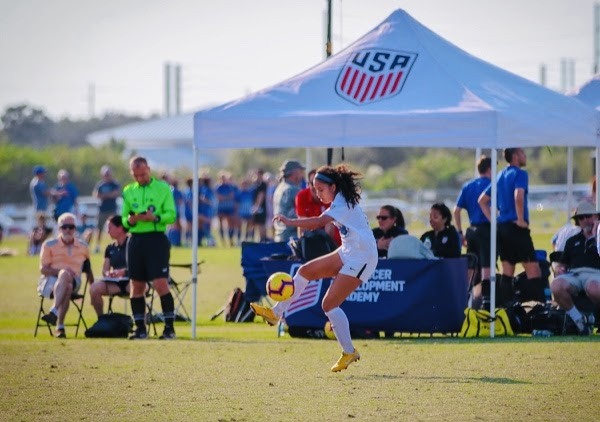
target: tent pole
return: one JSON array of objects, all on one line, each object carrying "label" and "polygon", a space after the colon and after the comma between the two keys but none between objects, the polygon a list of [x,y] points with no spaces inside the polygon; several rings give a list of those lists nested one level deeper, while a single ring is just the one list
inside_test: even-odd
[{"label": "tent pole", "polygon": [[496,243],[497,233],[496,229],[497,223],[497,149],[492,147],[491,152],[491,203],[490,212],[491,216],[490,227],[490,270],[490,311],[492,319],[490,327],[490,337],[495,338],[495,324],[494,320],[495,314],[496,288],[495,290],[496,280]]},{"label": "tent pole", "polygon": [[[327,0],[327,10],[326,33],[326,59],[332,55],[332,0]],[[327,165],[330,166],[332,165],[333,157],[333,148],[327,148]]]},{"label": "tent pole", "polygon": [[567,149],[567,186],[567,201],[566,224],[570,224],[570,213],[573,207],[573,202],[572,204],[573,198],[573,147],[569,146]]},{"label": "tent pole", "polygon": [[600,173],[600,150],[597,146],[596,149],[596,170],[594,175],[596,178],[596,192],[594,196],[594,200],[596,203],[596,209],[598,209],[598,205],[600,202],[600,189],[598,189],[598,176]]},{"label": "tent pole", "polygon": [[193,192],[192,201],[193,206],[192,225],[192,288],[193,292],[192,301],[192,327],[191,338],[196,339],[196,326],[197,304],[197,288],[198,266],[198,214],[199,192],[198,169],[198,149],[195,141],[193,143],[193,171],[192,178],[193,182],[192,187]]}]

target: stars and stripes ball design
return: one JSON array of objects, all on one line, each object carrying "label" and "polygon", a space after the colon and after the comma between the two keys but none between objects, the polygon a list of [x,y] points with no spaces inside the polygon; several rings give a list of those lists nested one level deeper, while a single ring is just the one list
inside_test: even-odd
[{"label": "stars and stripes ball design", "polygon": [[283,272],[276,272],[271,275],[268,279],[266,285],[266,289],[268,296],[272,299],[276,301],[284,301],[290,299],[293,294],[295,289],[293,280],[290,274]]}]

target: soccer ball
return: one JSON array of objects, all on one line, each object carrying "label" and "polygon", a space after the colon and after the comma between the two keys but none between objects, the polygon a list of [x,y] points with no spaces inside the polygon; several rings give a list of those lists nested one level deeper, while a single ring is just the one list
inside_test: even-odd
[{"label": "soccer ball", "polygon": [[284,301],[290,299],[294,292],[295,288],[294,283],[292,277],[288,273],[282,272],[276,272],[271,275],[268,279],[266,285],[266,289],[268,296],[272,299],[276,301]]},{"label": "soccer ball", "polygon": [[328,320],[325,324],[324,329],[324,333],[326,338],[331,339],[336,339],[335,333],[334,333],[331,322],[329,321]]}]

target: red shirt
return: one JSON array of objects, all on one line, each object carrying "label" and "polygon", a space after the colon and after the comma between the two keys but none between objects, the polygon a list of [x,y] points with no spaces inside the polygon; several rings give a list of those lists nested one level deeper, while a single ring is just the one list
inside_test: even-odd
[{"label": "red shirt", "polygon": [[[295,205],[296,213],[298,217],[319,217],[329,206],[324,204],[318,199],[315,199],[312,194],[310,188],[305,188],[296,194]],[[338,246],[341,245],[341,238],[338,229],[333,226],[333,239]]]},{"label": "red shirt", "polygon": [[298,217],[316,217],[320,216],[323,211],[327,208],[320,200],[313,198],[310,188],[306,188],[298,192],[295,199],[295,205],[296,213]]}]

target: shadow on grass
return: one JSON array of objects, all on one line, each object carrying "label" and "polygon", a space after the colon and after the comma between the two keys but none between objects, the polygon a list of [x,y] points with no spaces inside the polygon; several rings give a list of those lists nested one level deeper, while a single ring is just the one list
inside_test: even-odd
[{"label": "shadow on grass", "polygon": [[500,377],[488,377],[484,376],[480,377],[450,377],[436,376],[420,377],[396,375],[388,375],[390,374],[381,375],[373,374],[373,375],[362,377],[355,377],[353,378],[368,380],[378,380],[401,379],[405,380],[410,379],[420,380],[443,383],[477,383],[498,384],[509,385],[528,384],[532,384],[531,382],[508,378]]}]

